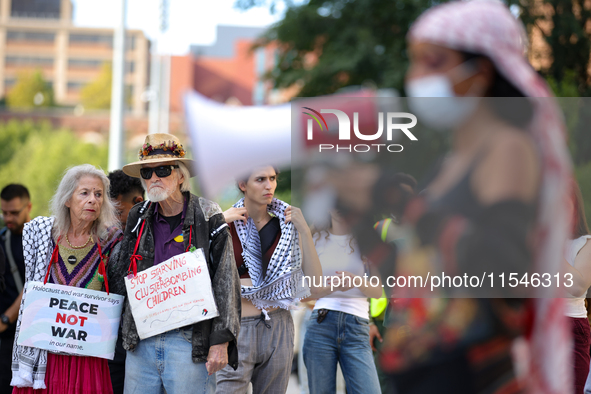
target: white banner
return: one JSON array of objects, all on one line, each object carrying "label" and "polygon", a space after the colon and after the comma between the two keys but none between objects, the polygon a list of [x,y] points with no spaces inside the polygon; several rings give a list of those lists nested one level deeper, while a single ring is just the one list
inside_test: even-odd
[{"label": "white banner", "polygon": [[91,356],[109,359],[113,359],[124,296],[82,288],[39,282],[26,282],[26,295],[21,323],[21,327],[17,342],[18,345],[68,353],[76,355]]},{"label": "white banner", "polygon": [[219,316],[213,294],[207,264],[202,248],[192,252],[187,252],[173,257],[151,268],[138,273],[135,278],[131,275],[125,278],[125,282],[132,312],[137,329],[139,337],[143,339],[168,331]]}]

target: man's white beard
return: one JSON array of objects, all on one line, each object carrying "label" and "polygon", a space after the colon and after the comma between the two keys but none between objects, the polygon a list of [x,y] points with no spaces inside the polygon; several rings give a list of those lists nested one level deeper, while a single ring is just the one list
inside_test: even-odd
[{"label": "man's white beard", "polygon": [[156,187],[152,187],[147,191],[147,195],[149,200],[154,202],[158,202],[166,200],[172,193],[164,188]]}]

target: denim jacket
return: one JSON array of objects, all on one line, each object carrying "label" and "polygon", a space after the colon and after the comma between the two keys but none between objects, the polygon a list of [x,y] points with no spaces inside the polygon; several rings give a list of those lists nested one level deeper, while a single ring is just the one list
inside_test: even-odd
[{"label": "denim jacket", "polygon": [[[236,370],[238,363],[237,338],[239,333],[241,313],[240,282],[236,268],[231,237],[220,207],[213,202],[186,192],[183,197],[189,200],[186,214],[182,228],[185,248],[189,245],[190,230],[192,226],[192,245],[203,250],[206,257],[216,304],[220,316],[193,325],[192,334],[192,362],[206,362],[210,346],[228,342],[228,364]],[[118,259],[113,259],[108,268],[108,277],[111,289],[115,293],[127,296],[124,280],[130,265],[130,258],[133,253],[141,224],[136,226],[141,219],[146,221],[139,244],[137,253],[143,257],[137,261],[137,272],[142,271],[154,266],[154,238],[152,225],[156,204],[139,203],[130,211]],[[123,346],[126,350],[133,351],[140,341],[127,297],[121,322]]]}]

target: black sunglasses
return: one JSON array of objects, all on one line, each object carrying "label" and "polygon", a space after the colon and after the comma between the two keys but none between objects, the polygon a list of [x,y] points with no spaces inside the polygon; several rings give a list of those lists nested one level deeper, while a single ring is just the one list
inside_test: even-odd
[{"label": "black sunglasses", "polygon": [[170,176],[173,168],[179,168],[179,165],[168,165],[164,166],[160,166],[152,168],[140,168],[140,174],[143,179],[147,180],[151,179],[153,172],[155,172],[158,177],[162,178]]}]

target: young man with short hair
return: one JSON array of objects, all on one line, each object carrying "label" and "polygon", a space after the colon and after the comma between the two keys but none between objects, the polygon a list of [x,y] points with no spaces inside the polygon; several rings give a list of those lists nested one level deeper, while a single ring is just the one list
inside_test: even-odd
[{"label": "young man with short hair", "polygon": [[10,383],[12,376],[11,368],[13,347],[15,332],[15,324],[18,317],[25,277],[25,269],[22,244],[22,233],[25,223],[30,221],[31,204],[29,192],[25,186],[18,184],[9,184],[0,191],[0,206],[6,227],[0,229],[0,244],[4,250],[5,260],[5,266],[4,277],[6,285],[6,290],[0,294],[0,393],[12,393]]}]

